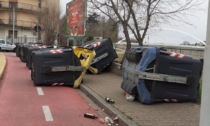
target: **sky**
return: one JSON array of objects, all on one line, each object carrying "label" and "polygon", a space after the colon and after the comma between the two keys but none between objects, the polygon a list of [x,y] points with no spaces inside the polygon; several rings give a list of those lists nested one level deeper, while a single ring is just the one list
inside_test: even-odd
[{"label": "sky", "polygon": [[60,0],[60,4],[61,10],[62,13],[60,14],[64,15],[66,12],[66,4],[72,0]]},{"label": "sky", "polygon": [[[165,29],[163,30],[156,30],[152,30],[152,32],[147,34],[150,34],[150,37],[146,37],[147,41],[152,42],[156,41],[156,43],[166,43],[170,44],[174,43],[179,44],[183,42],[184,41],[191,41],[189,42],[193,44],[195,43],[199,40],[201,40],[205,41],[206,39],[207,16],[208,8],[208,0],[204,0],[206,1],[201,5],[201,11],[195,12],[190,12],[191,16],[192,15],[194,16],[186,17],[185,20],[189,20],[192,25],[192,26],[185,24],[182,23],[182,24],[173,25],[173,20],[170,25],[166,24],[161,25],[161,28]],[[70,2],[72,0],[60,0],[60,4],[62,13],[62,15],[64,15],[66,10],[66,3]],[[122,32],[121,34],[120,32],[120,36],[123,36]],[[163,37],[158,37],[161,36]]]}]

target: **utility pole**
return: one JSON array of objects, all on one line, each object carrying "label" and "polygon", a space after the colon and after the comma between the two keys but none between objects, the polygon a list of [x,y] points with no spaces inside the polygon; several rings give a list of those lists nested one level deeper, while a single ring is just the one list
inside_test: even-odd
[{"label": "utility pole", "polygon": [[14,44],[14,40],[15,28],[15,6],[13,4],[13,33],[12,44]]},{"label": "utility pole", "polygon": [[202,80],[203,84],[202,82],[202,95],[201,102],[200,119],[200,126],[210,126],[210,100],[209,96],[210,86],[209,82],[210,82],[209,74],[210,68],[210,61],[209,57],[210,51],[210,3],[209,1],[208,13],[207,30],[206,39],[207,39],[205,47],[204,58],[203,76]]},{"label": "utility pole", "polygon": [[35,42],[39,43],[39,33],[38,26],[39,26],[37,22],[37,24],[36,27],[37,25],[36,29],[37,33],[36,31],[37,35],[37,41]]},{"label": "utility pole", "polygon": [[[39,1],[39,13],[41,13],[42,9],[42,2],[44,1],[40,0]],[[36,33],[39,34],[37,36],[38,42],[41,42],[41,29],[40,31]],[[38,19],[38,24],[36,25],[42,26],[40,25],[41,23],[41,16],[39,14]]]}]

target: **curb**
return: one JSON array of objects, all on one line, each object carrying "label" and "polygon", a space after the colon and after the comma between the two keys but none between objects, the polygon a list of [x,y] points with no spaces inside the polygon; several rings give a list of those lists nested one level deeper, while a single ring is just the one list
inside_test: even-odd
[{"label": "curb", "polygon": [[4,71],[6,64],[6,58],[4,54],[2,53],[0,53],[0,79],[2,79]]},{"label": "curb", "polygon": [[111,105],[110,104],[106,104],[108,103],[104,101],[106,100],[103,99],[91,89],[84,84],[81,84],[80,86],[80,90],[84,93],[94,102],[100,107],[104,109],[104,112],[110,116],[114,117],[118,117],[118,122],[119,126],[139,126],[136,123],[131,120],[130,120],[118,110]]}]

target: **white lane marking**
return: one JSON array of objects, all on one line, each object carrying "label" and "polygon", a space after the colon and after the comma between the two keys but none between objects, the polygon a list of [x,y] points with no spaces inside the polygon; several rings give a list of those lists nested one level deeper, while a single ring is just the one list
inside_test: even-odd
[{"label": "white lane marking", "polygon": [[44,93],[41,87],[37,87],[38,96],[39,95],[44,95]]},{"label": "white lane marking", "polygon": [[50,110],[49,106],[42,106],[45,117],[45,120],[48,121],[53,121],[53,118],[51,113]]}]

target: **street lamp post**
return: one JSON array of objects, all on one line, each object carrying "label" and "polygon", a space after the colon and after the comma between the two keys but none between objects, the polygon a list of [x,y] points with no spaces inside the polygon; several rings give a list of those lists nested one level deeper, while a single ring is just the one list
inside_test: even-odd
[{"label": "street lamp post", "polygon": [[15,35],[14,37],[15,31],[15,6],[13,6],[13,35],[12,42],[14,45],[14,39]]},{"label": "street lamp post", "polygon": [[210,86],[209,82],[210,82],[209,74],[210,68],[210,61],[209,57],[210,51],[210,3],[209,1],[208,17],[207,28],[207,32],[206,37],[207,35],[207,40],[205,48],[204,59],[203,75],[202,82],[203,82],[202,87],[202,95],[201,102],[200,119],[200,126],[210,126],[210,100],[209,96]]}]

